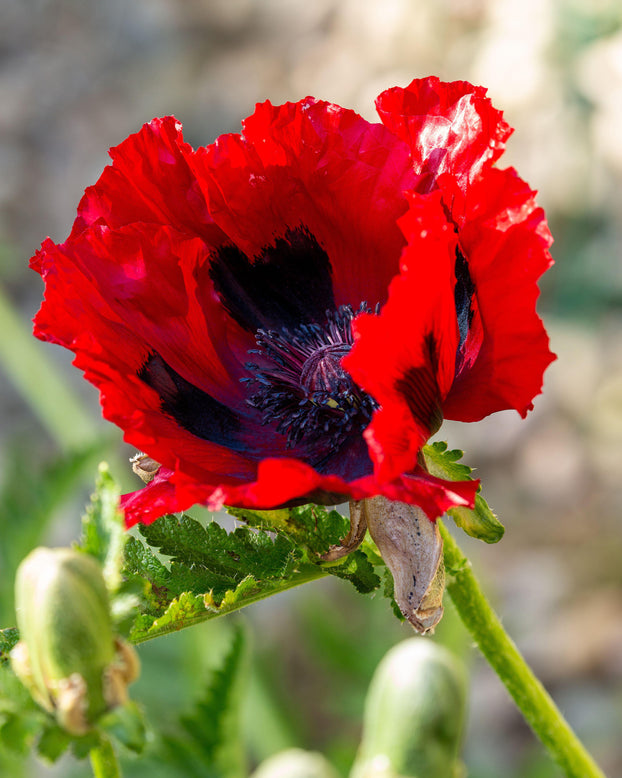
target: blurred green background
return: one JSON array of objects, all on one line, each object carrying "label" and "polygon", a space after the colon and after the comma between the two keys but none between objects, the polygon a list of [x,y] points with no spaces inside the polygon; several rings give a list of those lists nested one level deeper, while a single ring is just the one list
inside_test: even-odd
[{"label": "blurred green background", "polygon": [[[556,239],[553,251],[557,264],[544,281],[540,307],[559,359],[548,371],[544,390],[527,422],[505,412],[476,425],[444,424],[441,437],[466,450],[465,461],[477,467],[488,499],[508,529],[501,544],[491,547],[461,539],[506,625],[572,723],[610,775],[622,775],[622,521],[622,4],[614,0],[186,0],[1,0],[0,47],[0,480],[0,613],[3,626],[13,625],[11,586],[15,563],[35,544],[65,544],[79,534],[79,513],[94,479],[96,459],[107,457],[125,489],[138,488],[125,463],[131,451],[121,443],[121,434],[100,420],[97,394],[70,365],[71,355],[31,339],[29,321],[41,302],[42,284],[26,263],[47,234],[60,243],[68,234],[81,194],[107,163],[106,151],[155,115],[176,114],[193,146],[209,143],[220,133],[235,130],[257,101],[283,102],[310,94],[354,108],[373,121],[373,98],[385,88],[431,74],[483,84],[516,132],[501,163],[514,166],[538,193]],[[410,631],[396,622],[385,601],[357,597],[344,582],[325,581],[279,597],[244,613],[252,632],[253,673],[248,684],[247,738],[254,761],[291,744],[324,751],[345,771],[354,756],[365,687],[381,654]],[[462,654],[472,670],[472,687],[465,759],[473,778],[552,778],[559,773],[548,763],[491,671],[475,653],[450,608],[437,636]],[[147,644],[141,650],[145,673],[134,691],[154,723],[166,724],[191,703],[200,679],[221,657],[230,626],[225,619]],[[53,771],[33,763],[29,775],[68,775],[72,767],[65,761]],[[143,775],[137,763],[127,775]]]}]

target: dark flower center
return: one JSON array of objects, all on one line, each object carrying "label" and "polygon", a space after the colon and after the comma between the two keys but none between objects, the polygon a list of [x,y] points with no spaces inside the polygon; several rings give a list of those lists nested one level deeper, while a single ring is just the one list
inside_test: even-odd
[{"label": "dark flower center", "polygon": [[263,424],[274,424],[278,432],[286,435],[289,448],[301,443],[315,448],[319,446],[326,455],[344,444],[349,437],[359,434],[368,425],[377,403],[357,385],[341,365],[342,358],[350,351],[352,344],[351,321],[359,312],[372,312],[364,302],[356,312],[349,306],[342,306],[336,311],[327,311],[325,324],[312,323],[300,325],[292,329],[284,328],[278,331],[258,329],[256,335],[257,348],[249,352],[258,359],[246,366],[253,376],[243,379],[255,390],[247,402],[262,413]]}]

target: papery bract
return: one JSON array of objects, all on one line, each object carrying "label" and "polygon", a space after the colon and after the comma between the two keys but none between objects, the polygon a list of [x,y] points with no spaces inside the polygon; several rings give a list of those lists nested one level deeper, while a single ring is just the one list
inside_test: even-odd
[{"label": "papery bract", "polygon": [[46,281],[46,298],[35,320],[35,335],[75,351],[75,364],[100,391],[104,416],[122,428],[126,440],[163,466],[147,486],[123,499],[127,522],[146,521],[200,502],[215,510],[225,504],[263,509],[312,501],[330,503],[379,495],[421,506],[432,520],[453,505],[473,505],[477,482],[447,482],[426,473],[419,450],[445,417],[470,422],[511,407],[525,416],[541,387],[543,371],[553,358],[542,323],[536,313],[537,280],[550,264],[550,235],[533,193],[514,171],[493,168],[511,131],[480,87],[428,78],[383,93],[376,102],[383,124],[369,123],[352,111],[311,98],[279,106],[263,102],[243,124],[243,133],[220,136],[214,144],[195,150],[182,140],[181,125],[172,117],[153,120],[111,152],[113,162],[84,194],[69,240],[59,246],[47,239],[31,263]]}]

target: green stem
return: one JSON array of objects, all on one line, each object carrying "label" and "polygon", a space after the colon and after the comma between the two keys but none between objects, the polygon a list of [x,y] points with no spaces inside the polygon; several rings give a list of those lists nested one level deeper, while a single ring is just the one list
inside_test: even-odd
[{"label": "green stem", "polygon": [[102,736],[98,747],[91,749],[90,754],[91,765],[93,770],[94,778],[122,778],[121,769],[116,755],[109,739]]},{"label": "green stem", "polygon": [[444,555],[447,574],[447,589],[462,620],[483,654],[498,675],[536,735],[569,778],[606,778],[603,773],[583,746],[547,692],[531,670],[507,633],[485,597],[471,569],[471,565],[443,524],[438,522],[444,542]]}]

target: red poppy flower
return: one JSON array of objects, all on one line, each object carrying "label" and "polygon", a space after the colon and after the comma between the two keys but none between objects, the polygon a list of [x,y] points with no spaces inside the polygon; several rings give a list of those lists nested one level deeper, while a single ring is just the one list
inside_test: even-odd
[{"label": "red poppy flower", "polygon": [[524,416],[541,387],[543,371],[553,357],[536,311],[537,280],[550,264],[550,236],[534,195],[514,171],[493,168],[511,131],[479,87],[428,78],[381,94],[376,103],[383,124],[369,123],[352,111],[311,98],[275,107],[266,101],[243,124],[243,134],[223,135],[212,145],[194,150],[182,140],[181,125],[172,117],[153,120],[111,152],[113,162],[84,194],[69,240],[59,246],[47,239],[31,263],[46,281],[45,301],[35,319],[35,335],[75,351],[75,364],[100,391],[104,415],[123,429],[126,440],[163,465],[148,485],[123,499],[127,522],[149,521],[201,501],[215,510],[225,504],[262,508],[316,501],[330,503],[379,495],[421,506],[432,520],[453,505],[473,505],[476,482],[447,482],[429,475],[421,465],[420,448],[446,417],[471,422],[500,409],[514,408]]}]

